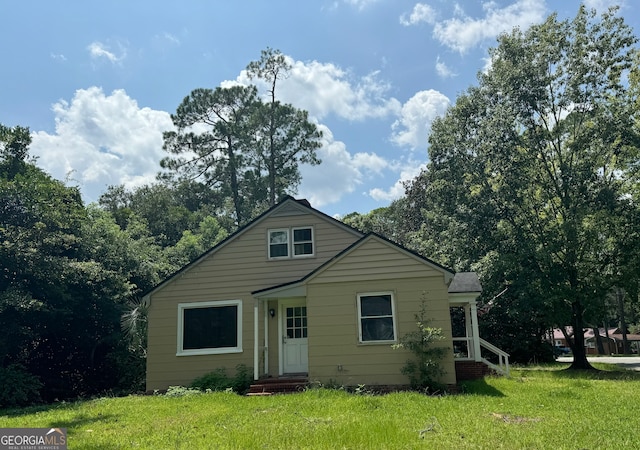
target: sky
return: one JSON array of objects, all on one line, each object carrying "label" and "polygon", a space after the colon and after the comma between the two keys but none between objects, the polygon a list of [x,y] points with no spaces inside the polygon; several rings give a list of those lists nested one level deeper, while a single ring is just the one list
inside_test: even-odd
[{"label": "sky", "polygon": [[[288,77],[278,84],[277,99],[308,111],[311,120],[323,131],[322,146],[318,152],[322,165],[301,167],[302,180],[295,197],[308,199],[312,206],[336,218],[352,212],[368,213],[404,195],[403,182],[413,179],[428,163],[428,137],[431,123],[455,103],[456,97],[477,83],[477,74],[488,67],[488,53],[500,33],[542,22],[555,11],[561,19],[576,17],[580,0],[423,1],[407,0],[256,0],[212,1],[118,0],[95,2],[85,0],[49,1],[24,0],[0,3],[0,124],[29,127],[33,137],[30,154],[36,157],[38,166],[70,186],[79,186],[86,203],[95,202],[109,185],[124,184],[128,189],[154,182],[162,157],[162,132],[173,129],[170,115],[193,89],[249,83],[244,68],[268,47],[282,51],[292,67]],[[602,11],[612,5],[620,5],[620,13],[640,36],[640,5],[634,0],[587,0],[584,5]]]}]

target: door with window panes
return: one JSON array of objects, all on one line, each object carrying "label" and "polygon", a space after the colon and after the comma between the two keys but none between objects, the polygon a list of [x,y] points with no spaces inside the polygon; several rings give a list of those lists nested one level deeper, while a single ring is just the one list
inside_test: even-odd
[{"label": "door with window panes", "polygon": [[283,374],[304,373],[308,372],[308,350],[307,327],[307,311],[305,299],[298,299],[300,300],[281,302],[281,314],[283,337],[282,335],[283,350],[282,354],[283,360]]}]

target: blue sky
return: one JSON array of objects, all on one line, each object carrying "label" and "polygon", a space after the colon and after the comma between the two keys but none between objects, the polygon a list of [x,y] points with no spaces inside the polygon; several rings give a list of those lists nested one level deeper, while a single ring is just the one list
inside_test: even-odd
[{"label": "blue sky", "polygon": [[[243,70],[250,61],[259,59],[261,50],[271,46],[286,55],[293,67],[289,77],[278,85],[278,98],[306,110],[324,133],[320,166],[302,168],[303,179],[296,196],[308,198],[313,206],[333,216],[355,211],[363,213],[386,205],[403,194],[402,181],[412,179],[427,162],[427,139],[431,122],[455,102],[457,95],[476,83],[476,74],[487,66],[488,48],[495,45],[497,35],[518,26],[524,29],[556,11],[561,18],[574,18],[580,4],[579,0],[413,1],[406,0],[232,1],[96,1],[27,1],[0,4],[0,32],[0,124],[29,126],[33,135],[32,154],[38,157],[38,165],[57,178],[80,187],[86,202],[95,201],[108,185],[124,183],[128,188],[153,181],[162,157],[162,131],[173,127],[169,116],[192,89],[248,82]],[[587,6],[602,10],[612,4],[621,5],[620,13],[638,35],[640,14],[633,0],[588,0]]]}]

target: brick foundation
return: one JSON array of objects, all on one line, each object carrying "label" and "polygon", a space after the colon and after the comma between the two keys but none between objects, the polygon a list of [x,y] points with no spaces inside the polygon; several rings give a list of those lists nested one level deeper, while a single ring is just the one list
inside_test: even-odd
[{"label": "brick foundation", "polygon": [[461,381],[478,379],[493,373],[491,369],[488,366],[481,362],[469,361],[455,361],[456,380],[459,382]]}]

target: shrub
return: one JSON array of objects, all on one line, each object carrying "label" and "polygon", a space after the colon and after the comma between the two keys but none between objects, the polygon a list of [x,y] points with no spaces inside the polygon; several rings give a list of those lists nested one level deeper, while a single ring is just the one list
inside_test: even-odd
[{"label": "shrub", "polygon": [[39,402],[41,400],[40,391],[42,384],[37,377],[28,372],[21,364],[13,364],[6,367],[0,367],[0,380],[3,380],[0,384],[0,407],[4,408],[11,407],[24,406]]},{"label": "shrub", "polygon": [[243,364],[236,365],[236,373],[234,377],[229,377],[226,373],[226,369],[223,367],[217,369],[194,380],[189,387],[202,390],[219,391],[230,389],[237,393],[242,394],[247,392],[252,382],[252,377],[249,368]]},{"label": "shrub", "polygon": [[435,343],[444,339],[441,328],[437,328],[429,327],[426,317],[426,305],[425,294],[423,293],[420,312],[415,315],[416,324],[418,329],[405,335],[399,339],[399,343],[393,345],[393,348],[405,348],[414,354],[414,359],[407,360],[400,372],[407,376],[413,389],[428,390],[436,391],[442,389],[443,385],[436,380],[445,373],[439,364],[446,353],[447,348],[434,346]]}]

